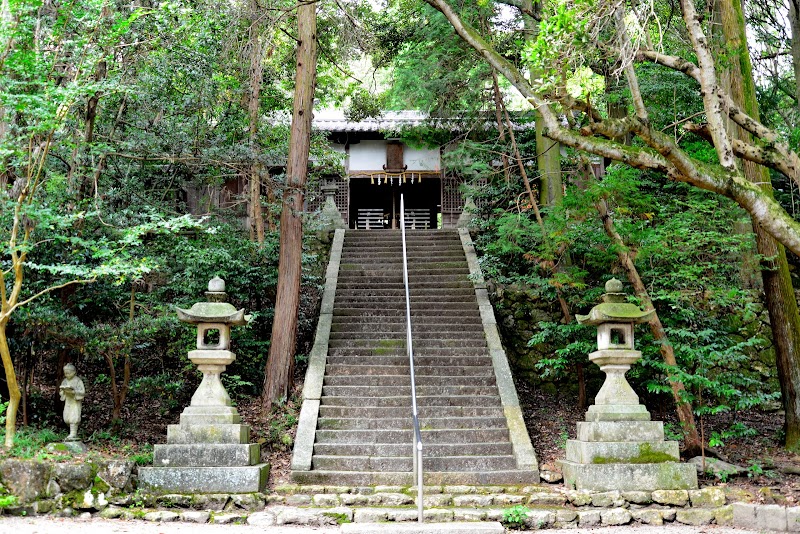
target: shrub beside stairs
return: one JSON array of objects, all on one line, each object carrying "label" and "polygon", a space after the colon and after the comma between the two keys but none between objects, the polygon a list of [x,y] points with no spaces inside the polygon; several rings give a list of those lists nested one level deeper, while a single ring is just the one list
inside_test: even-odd
[{"label": "shrub beside stairs", "polygon": [[[401,232],[386,230],[338,230],[334,240],[316,343],[311,355],[293,461],[292,481],[303,484],[369,485],[412,485],[413,479],[411,398],[409,364],[406,346],[406,324]],[[508,367],[468,234],[462,230],[407,231],[407,244],[413,339],[420,424],[422,431],[425,484],[523,484],[539,482],[537,463],[522,418]]]}]

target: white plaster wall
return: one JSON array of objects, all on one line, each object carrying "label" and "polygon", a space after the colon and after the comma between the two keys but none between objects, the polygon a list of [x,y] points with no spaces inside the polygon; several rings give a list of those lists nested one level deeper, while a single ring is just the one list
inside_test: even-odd
[{"label": "white plaster wall", "polygon": [[[386,141],[380,140],[366,140],[359,143],[351,144],[349,148],[349,155],[347,167],[349,172],[381,170],[386,163]],[[430,149],[417,149],[404,145],[404,163],[410,171],[439,171],[441,167],[440,153],[438,148]],[[341,145],[333,145],[337,148]]]},{"label": "white plaster wall", "polygon": [[404,163],[408,168],[409,171],[438,171],[441,169],[440,156],[439,148],[429,149],[417,149],[406,146],[404,148]]},{"label": "white plaster wall", "polygon": [[355,144],[351,144],[349,148],[349,164],[347,167],[350,172],[372,170],[381,170],[386,162],[386,142],[382,140],[366,140]]}]

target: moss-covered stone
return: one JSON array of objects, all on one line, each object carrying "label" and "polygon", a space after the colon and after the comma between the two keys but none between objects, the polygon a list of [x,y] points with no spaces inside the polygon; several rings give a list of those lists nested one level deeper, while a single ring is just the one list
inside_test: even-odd
[{"label": "moss-covered stone", "polygon": [[643,443],[639,445],[639,453],[634,456],[626,458],[604,457],[598,456],[593,458],[593,463],[598,464],[625,463],[638,464],[659,463],[670,462],[674,462],[675,458],[671,455],[653,449],[650,443]]}]

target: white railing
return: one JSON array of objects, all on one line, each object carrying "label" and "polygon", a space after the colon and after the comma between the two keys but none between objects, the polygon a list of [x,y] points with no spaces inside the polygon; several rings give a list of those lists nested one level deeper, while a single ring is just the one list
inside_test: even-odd
[{"label": "white railing", "polygon": [[411,327],[410,299],[406,245],[404,198],[401,194],[400,203],[400,224],[402,239],[403,274],[406,302],[406,343],[410,366],[412,413],[414,433],[413,453],[414,467],[418,490],[418,522],[423,523],[423,476],[422,453],[423,448],[418,415],[415,374]]}]

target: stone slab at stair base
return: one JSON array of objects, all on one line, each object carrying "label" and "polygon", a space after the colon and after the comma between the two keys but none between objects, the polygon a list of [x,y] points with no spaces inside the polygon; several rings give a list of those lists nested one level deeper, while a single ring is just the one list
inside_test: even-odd
[{"label": "stone slab at stair base", "polygon": [[670,462],[639,464],[625,464],[621,463],[607,464],[582,464],[575,462],[564,460],[559,462],[561,466],[564,479],[566,484],[578,490],[609,491],[641,491],[693,489],[698,487],[696,469],[694,465],[675,462]]},{"label": "stone slab at stair base", "polygon": [[342,534],[382,534],[387,533],[400,534],[502,534],[506,531],[499,522],[463,523],[449,522],[447,523],[424,523],[420,524],[410,523],[346,523],[340,526]]},{"label": "stone slab at stair base", "polygon": [[674,441],[628,442],[593,442],[574,440],[568,440],[566,446],[566,457],[573,461],[583,464],[598,464],[614,462],[621,462],[642,463],[644,460],[643,456],[658,457],[661,462],[669,457],[672,461],[679,462],[679,444]]},{"label": "stone slab at stair base", "polygon": [[260,448],[258,444],[174,444],[170,445],[156,444],[154,448],[154,455],[153,462],[156,467],[229,467],[255,465],[259,463],[260,457]]},{"label": "stone slab at stair base", "polygon": [[200,493],[256,493],[263,492],[267,485],[267,478],[269,474],[269,463],[235,467],[139,467],[139,483],[141,487],[156,489],[163,492]]},{"label": "stone slab at stair base", "polygon": [[203,493],[253,493],[265,491],[269,470],[269,464],[258,464],[250,466],[226,467],[143,467],[139,468],[139,484],[146,488],[153,488],[164,492]]}]

